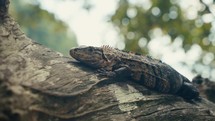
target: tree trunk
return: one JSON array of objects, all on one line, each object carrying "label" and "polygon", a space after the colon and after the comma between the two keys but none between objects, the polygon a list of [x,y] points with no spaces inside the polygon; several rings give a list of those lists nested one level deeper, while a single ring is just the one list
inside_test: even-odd
[{"label": "tree trunk", "polygon": [[65,121],[80,121],[93,120],[103,121],[107,120],[130,121],[148,120],[155,121],[182,121],[180,120],[187,121],[193,120],[198,121],[215,120],[215,105],[203,98],[202,100],[196,101],[195,100],[187,101],[180,97],[172,95],[162,94],[149,90],[145,87],[132,82],[132,80],[113,80],[99,76],[94,70],[84,66],[71,58],[62,56],[62,55],[34,42],[25,35],[20,29],[18,25],[8,14],[8,10],[9,0],[0,0],[0,93],[0,120],[3,121]]}]

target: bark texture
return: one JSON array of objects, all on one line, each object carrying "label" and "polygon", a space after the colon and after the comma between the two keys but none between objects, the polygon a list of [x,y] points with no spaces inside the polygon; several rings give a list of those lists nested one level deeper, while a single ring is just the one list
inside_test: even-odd
[{"label": "bark texture", "polygon": [[132,80],[113,80],[101,77],[92,69],[80,64],[71,58],[62,56],[62,55],[34,42],[25,35],[20,29],[17,23],[9,16],[7,12],[9,1],[7,0],[0,0],[0,120],[3,121],[82,121],[90,120],[97,121],[108,121],[112,120],[123,121],[140,121],[144,120],[157,121],[189,121],[193,120],[198,121],[215,121],[215,105],[205,99],[195,101],[187,101],[180,97],[172,95],[168,95],[162,94],[149,90],[145,87],[132,82]]}]

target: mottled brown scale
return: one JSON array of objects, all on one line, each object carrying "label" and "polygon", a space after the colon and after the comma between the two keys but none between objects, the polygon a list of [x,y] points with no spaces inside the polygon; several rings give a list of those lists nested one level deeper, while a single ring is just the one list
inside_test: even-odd
[{"label": "mottled brown scale", "polygon": [[104,46],[100,48],[98,47],[93,47],[89,46],[87,47],[81,47],[73,49],[70,50],[70,55],[81,62],[95,68],[106,70],[106,73],[111,73],[120,74],[119,71],[129,70],[130,74],[129,74],[132,79],[136,82],[145,86],[151,89],[164,93],[176,94],[181,96],[187,99],[191,99],[196,98],[200,95],[197,89],[192,85],[188,79],[179,73],[171,67],[168,65],[159,60],[155,59],[152,58],[148,56],[138,55],[131,52],[123,51],[116,49],[114,49],[108,46]]},{"label": "mottled brown scale", "polygon": [[[131,77],[136,81],[138,81],[138,83],[141,83],[147,87],[157,90],[161,92],[168,93],[175,93],[179,90],[182,85],[183,81],[180,77],[179,73],[175,72],[176,73],[178,73],[174,75],[176,76],[172,75],[172,74],[168,76],[161,73],[165,71],[168,74],[168,72],[173,72],[172,68],[168,68],[170,67],[168,66],[164,68],[163,66],[165,66],[164,63],[155,65],[153,64],[156,63],[151,61],[149,65],[149,62],[148,62],[143,61],[146,59],[141,59],[143,60],[139,61],[140,59],[138,56],[134,55],[133,54],[134,58],[132,59],[128,59],[124,57],[121,57],[121,61],[123,61],[126,66],[127,64],[130,68],[133,76]],[[172,82],[172,78],[176,78],[180,79],[178,81],[174,81]],[[173,85],[176,85],[172,88],[170,87]],[[174,77],[171,78],[171,76],[175,76]],[[142,56],[141,58],[143,58]]]}]

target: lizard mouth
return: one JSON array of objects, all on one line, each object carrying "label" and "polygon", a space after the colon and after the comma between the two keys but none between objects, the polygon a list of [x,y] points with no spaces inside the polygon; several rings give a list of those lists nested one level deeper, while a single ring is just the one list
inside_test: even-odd
[{"label": "lizard mouth", "polygon": [[81,61],[81,57],[83,57],[83,55],[80,51],[79,53],[79,48],[72,48],[70,51],[70,55],[75,59],[79,61]]},{"label": "lizard mouth", "polygon": [[74,58],[76,59],[77,55],[75,52],[76,50],[76,48],[72,48],[70,51],[70,55]]}]

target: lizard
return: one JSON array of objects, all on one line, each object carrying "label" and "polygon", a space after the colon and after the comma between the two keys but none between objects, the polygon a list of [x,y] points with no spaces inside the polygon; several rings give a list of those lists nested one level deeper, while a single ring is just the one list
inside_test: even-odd
[{"label": "lizard", "polygon": [[184,76],[178,72],[170,66],[160,60],[152,58],[152,57],[134,53],[129,51],[120,50],[116,48],[113,48],[109,46],[96,47],[90,46],[79,46],[81,47],[72,48],[70,51],[70,55],[77,60],[95,69],[99,70],[100,74],[115,78],[118,77],[129,78],[142,85],[150,89],[163,93],[172,94],[180,96],[187,100],[191,100],[199,97],[199,92],[197,88]]}]

